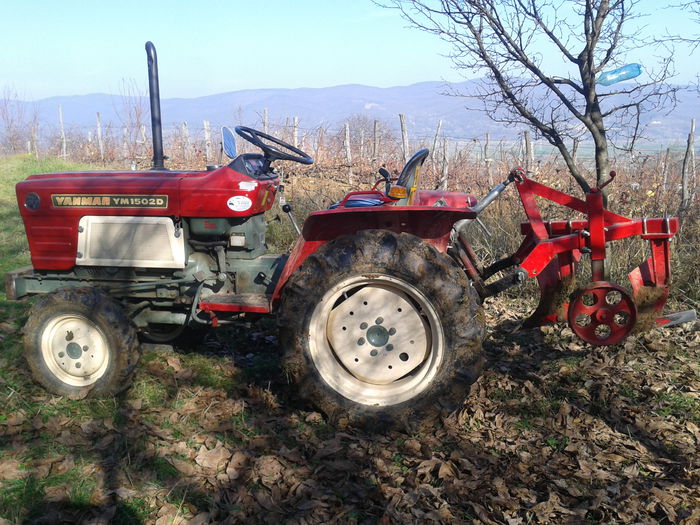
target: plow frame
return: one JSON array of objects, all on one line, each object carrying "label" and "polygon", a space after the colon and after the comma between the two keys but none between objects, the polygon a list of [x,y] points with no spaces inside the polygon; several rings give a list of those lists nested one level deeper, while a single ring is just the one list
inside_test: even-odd
[{"label": "plow frame", "polygon": [[[493,295],[529,277],[536,277],[540,288],[540,301],[534,312],[523,322],[523,327],[532,327],[566,320],[570,301],[579,288],[575,282],[576,268],[584,254],[589,254],[591,263],[591,285],[615,286],[605,281],[605,262],[608,242],[639,236],[650,243],[651,256],[628,274],[633,299],[639,313],[637,322],[644,320],[644,324],[668,325],[673,321],[672,316],[659,317],[668,298],[671,272],[669,243],[679,230],[678,218],[672,217],[632,219],[605,209],[602,189],[613,180],[616,172],[611,172],[611,178],[599,188],[594,188],[581,199],[527,178],[523,169],[511,171],[511,179],[515,182],[527,219],[521,226],[522,242],[513,254],[484,268],[480,266],[473,251],[460,234],[457,250],[459,257],[483,298]],[[542,198],[583,215],[582,219],[544,221],[536,197]],[[489,285],[484,282],[498,272],[517,266],[517,271]]]}]

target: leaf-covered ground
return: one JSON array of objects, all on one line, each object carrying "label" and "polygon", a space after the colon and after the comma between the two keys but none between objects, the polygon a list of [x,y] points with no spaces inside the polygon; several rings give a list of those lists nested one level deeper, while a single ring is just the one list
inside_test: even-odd
[{"label": "leaf-covered ground", "polygon": [[594,349],[575,340],[567,328],[512,332],[524,309],[517,300],[498,300],[486,305],[492,332],[486,343],[488,365],[459,410],[429,430],[414,435],[395,431],[374,435],[351,427],[333,428],[320,414],[298,404],[277,365],[278,347],[273,325],[244,326],[198,335],[197,351],[146,346],[134,387],[119,399],[73,400],[50,396],[30,382],[20,355],[20,329],[26,309],[4,303],[0,335],[0,523],[17,523],[294,524],[493,523],[513,525],[536,523],[676,523],[691,525],[700,521],[700,334],[696,325],[645,334],[613,349]]}]

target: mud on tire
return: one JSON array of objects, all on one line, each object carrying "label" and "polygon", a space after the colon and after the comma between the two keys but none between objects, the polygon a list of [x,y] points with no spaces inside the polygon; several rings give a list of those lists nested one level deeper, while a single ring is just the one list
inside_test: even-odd
[{"label": "mud on tire", "polygon": [[52,393],[74,397],[97,397],[111,395],[121,392],[130,386],[140,349],[134,328],[120,306],[106,293],[96,288],[86,287],[59,290],[40,297],[31,309],[24,330],[24,354],[33,379]]},{"label": "mud on tire", "polygon": [[482,365],[481,346],[484,335],[484,316],[477,295],[461,269],[448,257],[416,236],[379,230],[366,230],[331,241],[308,257],[285,285],[279,316],[284,369],[297,385],[299,395],[324,412],[334,421],[345,418],[354,424],[364,425],[417,423],[442,411],[454,409],[464,400],[467,385],[478,377]]}]

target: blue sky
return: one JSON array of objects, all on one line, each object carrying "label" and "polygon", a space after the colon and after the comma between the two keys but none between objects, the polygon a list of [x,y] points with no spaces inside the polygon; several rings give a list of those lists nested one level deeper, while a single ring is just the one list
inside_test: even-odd
[{"label": "blue sky", "polygon": [[[123,92],[123,81],[134,82],[140,91],[146,92],[146,64],[144,42],[151,39],[158,49],[162,97],[192,97],[243,89],[317,87],[356,83],[384,87],[433,80],[457,81],[463,79],[445,56],[450,48],[435,37],[414,29],[393,10],[382,9],[368,0],[262,0],[258,2],[239,0],[164,1],[150,0],[52,0],[0,0],[0,90],[9,86],[20,98],[32,100],[57,95]],[[658,0],[642,0],[647,9],[660,8],[646,21],[651,32],[662,35],[665,28],[698,32],[697,26],[662,9],[668,3]],[[679,80],[686,81],[697,75],[696,58],[683,55],[678,67],[686,72]],[[630,61],[644,61],[638,57],[632,57]]]}]

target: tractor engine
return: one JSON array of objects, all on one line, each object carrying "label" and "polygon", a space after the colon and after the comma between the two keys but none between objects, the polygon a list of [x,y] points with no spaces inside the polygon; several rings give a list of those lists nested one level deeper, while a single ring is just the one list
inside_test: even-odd
[{"label": "tractor engine", "polygon": [[[13,296],[50,292],[63,287],[89,285],[103,288],[123,301],[136,326],[146,331],[155,325],[181,326],[186,323],[211,322],[193,314],[192,304],[200,300],[205,311],[208,297],[217,302],[230,302],[229,314],[241,312],[234,302],[272,295],[274,277],[279,275],[287,255],[266,256],[264,212],[272,206],[277,187],[277,174],[263,170],[259,155],[244,154],[230,165],[201,172],[150,171],[142,172],[94,172],[35,175],[17,185],[17,196],[28,237],[34,271],[14,282]],[[269,310],[268,306],[260,304],[261,313]]]}]

